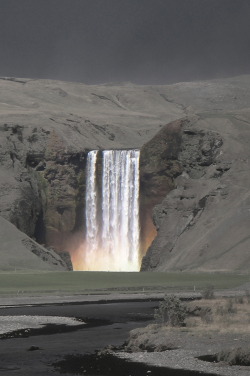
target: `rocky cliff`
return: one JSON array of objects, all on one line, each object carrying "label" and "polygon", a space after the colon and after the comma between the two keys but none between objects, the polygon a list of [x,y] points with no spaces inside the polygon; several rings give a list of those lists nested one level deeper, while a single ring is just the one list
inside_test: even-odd
[{"label": "rocky cliff", "polygon": [[[250,76],[206,82],[186,83],[167,86],[138,86],[131,84],[94,86],[45,80],[2,78],[0,84],[0,216],[6,220],[0,223],[3,229],[9,221],[30,240],[21,243],[30,252],[30,242],[42,251],[32,253],[37,259],[37,266],[32,262],[31,268],[40,270],[44,249],[38,245],[43,244],[57,251],[70,251],[72,259],[84,235],[84,208],[86,155],[89,149],[141,148],[141,204],[142,254],[151,245],[142,263],[142,270],[198,269],[211,270],[248,270],[249,222],[249,152],[248,147],[250,115],[249,106],[250,92],[249,88]],[[57,264],[50,260],[44,261],[43,268],[68,268],[63,261]],[[15,267],[7,262],[1,264],[1,269]],[[4,252],[1,245],[0,252]]]},{"label": "rocky cliff", "polygon": [[[249,93],[246,83],[250,78],[245,76],[245,82],[241,79],[230,81],[223,87],[215,83],[209,83],[202,88],[197,84],[190,84],[190,98],[183,98],[181,92],[179,98],[185,106],[192,107],[193,116],[189,115],[185,121],[172,123],[165,128],[167,136],[161,135],[161,145],[166,141],[166,147],[160,150],[158,155],[168,151],[167,141],[168,134],[167,127],[179,129],[178,145],[174,157],[175,167],[170,182],[165,182],[166,195],[162,202],[155,206],[153,210],[153,220],[157,234],[142,262],[142,270],[165,271],[169,270],[242,271],[250,271],[250,256],[249,252],[250,240],[249,234],[250,218],[249,137],[250,113],[247,101]],[[149,186],[154,183],[156,193],[162,177],[159,173],[157,178],[151,178]],[[154,139],[145,144],[144,148],[150,150],[153,145]],[[193,99],[193,85],[196,86],[198,97]],[[166,171],[171,176],[172,166],[166,166]],[[207,97],[212,87],[214,96]],[[233,85],[237,82],[239,86]]]}]

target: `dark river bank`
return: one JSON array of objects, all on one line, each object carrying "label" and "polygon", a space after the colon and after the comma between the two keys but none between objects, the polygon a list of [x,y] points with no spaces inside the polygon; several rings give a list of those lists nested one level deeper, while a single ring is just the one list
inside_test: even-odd
[{"label": "dark river bank", "polygon": [[123,376],[129,375],[174,376],[197,376],[198,372],[182,371],[174,371],[146,366],[142,364],[128,363],[111,356],[103,357],[96,357],[96,351],[102,349],[108,345],[121,346],[127,338],[130,330],[137,327],[146,325],[152,320],[154,309],[158,304],[155,302],[121,302],[117,303],[97,304],[64,304],[0,308],[0,316],[17,316],[21,315],[42,316],[57,316],[76,317],[86,322],[87,324],[76,328],[68,327],[64,325],[48,325],[42,329],[22,330],[8,336],[2,336],[0,343],[0,375],[21,375],[28,376],[61,375],[74,375],[72,374]]}]

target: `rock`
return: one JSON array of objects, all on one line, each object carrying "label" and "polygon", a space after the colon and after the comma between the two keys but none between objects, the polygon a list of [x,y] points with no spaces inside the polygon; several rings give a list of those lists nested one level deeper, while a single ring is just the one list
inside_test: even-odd
[{"label": "rock", "polygon": [[29,351],[34,351],[41,350],[41,348],[37,346],[31,345],[33,346],[31,346],[26,350]]}]

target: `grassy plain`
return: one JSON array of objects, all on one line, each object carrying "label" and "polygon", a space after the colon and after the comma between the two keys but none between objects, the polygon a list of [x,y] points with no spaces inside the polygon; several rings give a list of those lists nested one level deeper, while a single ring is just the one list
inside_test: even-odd
[{"label": "grassy plain", "polygon": [[69,294],[88,294],[121,292],[123,293],[132,292],[136,293],[147,292],[153,292],[202,291],[207,285],[213,285],[216,290],[221,289],[231,289],[246,283],[250,282],[250,276],[246,274],[226,273],[197,273],[175,272],[158,273],[158,272],[92,272],[47,272],[35,273],[29,272],[23,273],[14,272],[10,273],[2,272],[0,275],[0,295],[25,294]]}]

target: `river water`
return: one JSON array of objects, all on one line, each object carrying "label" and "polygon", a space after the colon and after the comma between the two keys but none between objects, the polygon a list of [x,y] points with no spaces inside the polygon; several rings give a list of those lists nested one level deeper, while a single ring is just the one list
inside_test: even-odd
[{"label": "river water", "polygon": [[85,375],[134,376],[148,375],[155,376],[197,376],[197,372],[175,371],[150,367],[135,363],[125,363],[125,361],[110,357],[96,358],[96,350],[102,349],[108,345],[121,346],[127,338],[130,330],[136,327],[144,326],[152,321],[154,309],[157,303],[153,302],[125,302],[123,303],[91,304],[66,304],[42,305],[4,308],[0,308],[0,317],[12,315],[52,316],[76,317],[85,321],[87,325],[74,329],[64,326],[51,325],[39,330],[17,332],[14,338],[7,338],[0,340],[0,375],[11,375],[40,376],[51,375],[56,376],[62,374],[66,375],[81,374]]}]

